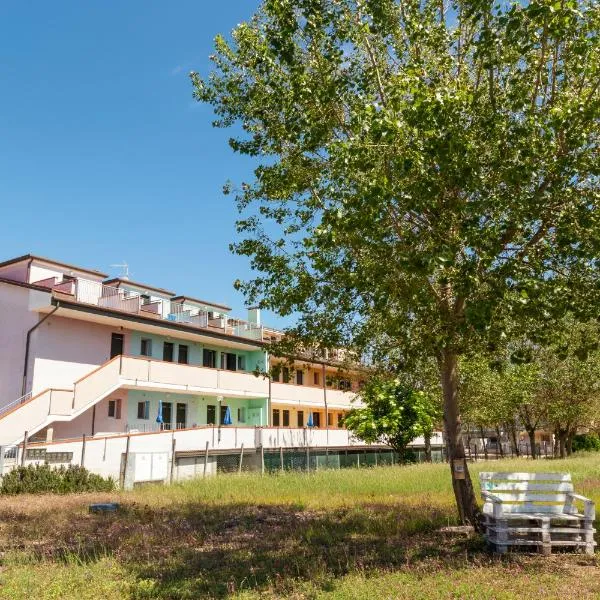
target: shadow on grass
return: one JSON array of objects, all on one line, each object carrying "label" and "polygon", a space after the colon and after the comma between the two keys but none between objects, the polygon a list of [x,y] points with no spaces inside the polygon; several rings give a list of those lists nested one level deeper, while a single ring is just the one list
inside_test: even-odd
[{"label": "shadow on grass", "polygon": [[52,514],[5,521],[3,540],[20,540],[18,546],[9,544],[3,549],[17,548],[31,553],[39,559],[61,562],[92,561],[104,556],[111,556],[134,577],[139,586],[133,585],[133,597],[173,598],[224,597],[236,591],[269,589],[279,594],[291,592],[299,582],[307,581],[314,587],[324,590],[331,589],[335,578],[354,572],[364,572],[370,569],[392,569],[434,560],[440,564],[450,564],[480,553],[483,547],[478,538],[442,536],[437,529],[447,523],[447,514],[432,506],[404,507],[400,505],[372,504],[327,510],[313,511],[287,505],[252,506],[243,504],[211,505],[197,503],[158,508],[134,504],[125,505],[116,515],[88,515],[81,511],[61,521],[52,521]]}]

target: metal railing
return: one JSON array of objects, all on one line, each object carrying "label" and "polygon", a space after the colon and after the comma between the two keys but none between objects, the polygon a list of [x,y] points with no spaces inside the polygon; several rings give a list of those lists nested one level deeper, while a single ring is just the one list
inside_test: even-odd
[{"label": "metal railing", "polygon": [[199,308],[184,304],[171,302],[169,312],[167,316],[167,320],[182,323],[191,324],[199,327],[206,328],[208,325],[208,312]]},{"label": "metal railing", "polygon": [[5,405],[0,408],[0,415],[1,415],[26,402],[31,399],[32,395],[30,391],[28,393]]},{"label": "metal railing", "polygon": [[143,314],[152,315],[167,321],[186,324],[201,328],[216,327],[222,329],[225,333],[255,340],[263,340],[263,327],[252,323],[230,319],[226,314],[216,318],[211,316],[207,310],[187,304],[160,299],[148,300],[147,296],[135,291],[105,285],[100,282],[80,278],[72,281],[61,282],[52,288],[57,292],[73,295],[78,302],[134,314]]}]

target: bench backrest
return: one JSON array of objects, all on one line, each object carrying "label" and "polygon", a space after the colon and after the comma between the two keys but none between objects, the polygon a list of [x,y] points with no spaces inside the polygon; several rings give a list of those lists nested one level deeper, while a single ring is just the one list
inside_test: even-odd
[{"label": "bench backrest", "polygon": [[[498,497],[503,501],[503,511],[524,513],[531,512],[539,513],[543,512],[554,513],[566,512],[570,510],[567,493],[573,491],[570,473],[481,472],[480,477],[481,489]],[[484,504],[484,513],[492,513],[491,501]]]}]

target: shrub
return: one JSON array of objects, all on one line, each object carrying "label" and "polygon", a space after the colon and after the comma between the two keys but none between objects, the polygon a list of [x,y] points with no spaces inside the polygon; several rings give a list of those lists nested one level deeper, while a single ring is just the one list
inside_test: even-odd
[{"label": "shrub", "polygon": [[116,485],[112,478],[105,478],[93,473],[82,467],[76,466],[53,468],[46,464],[18,467],[3,476],[0,490],[0,494],[11,495],[26,493],[38,494],[43,493],[50,493],[63,494],[83,492],[113,491]]},{"label": "shrub", "polygon": [[572,447],[574,452],[581,451],[600,451],[600,436],[596,433],[590,433],[586,434],[579,434],[574,436],[573,441]]}]

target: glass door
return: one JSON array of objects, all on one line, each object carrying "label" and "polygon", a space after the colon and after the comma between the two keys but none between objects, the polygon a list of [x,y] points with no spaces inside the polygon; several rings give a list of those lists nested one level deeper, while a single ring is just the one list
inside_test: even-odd
[{"label": "glass door", "polygon": [[177,403],[176,410],[176,429],[184,429],[186,426],[187,408],[187,404],[183,403]]}]

